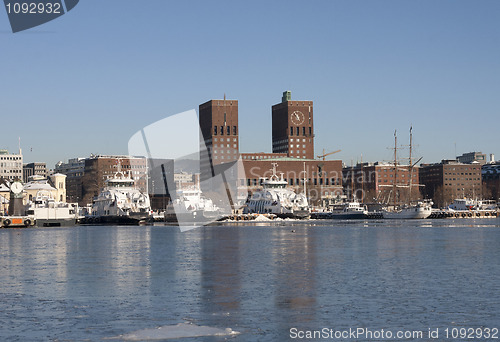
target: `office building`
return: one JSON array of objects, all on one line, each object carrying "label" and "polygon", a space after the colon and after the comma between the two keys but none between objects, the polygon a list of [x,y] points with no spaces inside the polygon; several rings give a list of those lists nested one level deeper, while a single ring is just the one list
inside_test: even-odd
[{"label": "office building", "polygon": [[436,206],[443,207],[450,204],[457,198],[482,198],[482,186],[481,165],[477,163],[467,164],[461,163],[455,160],[444,160],[439,163],[431,164],[422,164],[419,171],[420,182],[424,185],[423,192],[425,197],[433,200]]}]

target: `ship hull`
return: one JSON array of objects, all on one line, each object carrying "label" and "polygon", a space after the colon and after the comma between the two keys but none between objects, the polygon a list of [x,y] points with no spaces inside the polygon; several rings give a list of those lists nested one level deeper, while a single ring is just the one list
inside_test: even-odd
[{"label": "ship hull", "polygon": [[431,210],[404,210],[406,211],[394,212],[383,212],[383,218],[386,219],[424,219],[428,218],[431,214]]},{"label": "ship hull", "polygon": [[141,214],[139,215],[114,215],[92,216],[88,216],[80,220],[80,224],[88,224],[111,225],[138,225],[146,222],[150,215]]},{"label": "ship hull", "polygon": [[204,222],[209,223],[217,220],[222,216],[217,212],[206,211],[200,210],[195,211],[182,213],[165,213],[165,222]]},{"label": "ship hull", "polygon": [[74,218],[69,218],[65,219],[36,219],[36,226],[39,227],[68,227],[76,225],[76,219]]}]

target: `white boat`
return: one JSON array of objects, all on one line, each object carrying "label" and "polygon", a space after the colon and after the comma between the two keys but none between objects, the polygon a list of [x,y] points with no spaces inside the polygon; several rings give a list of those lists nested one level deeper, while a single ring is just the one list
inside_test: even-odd
[{"label": "white boat", "polygon": [[92,213],[81,220],[81,223],[121,224],[138,224],[146,221],[151,216],[151,210],[149,196],[143,193],[135,187],[135,182],[128,174],[118,171],[113,177],[106,180],[105,186],[100,193],[94,200],[92,206]]},{"label": "white boat", "polygon": [[384,219],[425,219],[429,217],[432,213],[432,202],[422,201],[412,205],[405,205],[401,207],[391,208],[383,208],[382,213]]},{"label": "white boat", "polygon": [[496,210],[498,207],[496,202],[492,200],[481,200],[465,198],[461,198],[459,199],[455,199],[453,203],[448,206],[448,209],[455,211],[484,210]]},{"label": "white boat", "polygon": [[481,200],[466,198],[459,198],[461,199],[456,199],[445,209],[441,212],[445,217],[454,218],[494,218],[498,217],[500,213],[496,202],[492,200]]},{"label": "white boat", "polygon": [[165,221],[172,222],[207,222],[214,221],[220,218],[222,213],[221,209],[214,204],[212,200],[204,196],[201,190],[198,186],[193,186],[191,187],[177,190],[176,193],[177,194],[176,199],[169,203],[165,212]]},{"label": "white boat", "polygon": [[283,172],[279,178],[276,173],[276,168],[277,164],[273,162],[272,174],[270,178],[262,180],[263,189],[259,191],[254,192],[251,197],[247,200],[247,204],[244,210],[244,214],[274,214],[282,218],[308,218],[311,213],[307,198],[303,193],[296,193],[287,187],[288,183],[283,178]]},{"label": "white boat", "polygon": [[32,215],[36,221],[36,226],[41,227],[72,226],[76,224],[77,214],[78,210],[76,204],[55,201],[50,191],[42,190],[37,192],[34,200],[29,201],[26,207],[26,211],[27,215]]}]

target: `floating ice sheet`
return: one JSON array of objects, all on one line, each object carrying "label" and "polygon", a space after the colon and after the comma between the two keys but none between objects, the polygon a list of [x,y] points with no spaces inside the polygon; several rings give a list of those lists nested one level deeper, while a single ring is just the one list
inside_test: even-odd
[{"label": "floating ice sheet", "polygon": [[234,331],[230,328],[223,329],[205,326],[200,326],[188,323],[178,323],[180,324],[163,326],[155,328],[140,330],[123,335],[107,338],[109,340],[139,341],[148,340],[158,340],[208,336],[226,336],[239,334],[239,332]]}]

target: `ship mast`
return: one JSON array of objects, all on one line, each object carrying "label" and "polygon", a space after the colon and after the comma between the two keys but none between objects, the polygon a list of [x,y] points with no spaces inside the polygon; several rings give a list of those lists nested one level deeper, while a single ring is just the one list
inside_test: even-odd
[{"label": "ship mast", "polygon": [[396,206],[396,193],[397,187],[396,183],[397,175],[397,132],[395,129],[394,136],[395,140],[394,155],[394,171],[393,190],[393,203],[394,209]]},{"label": "ship mast", "polygon": [[364,201],[364,174],[363,161],[363,157],[361,153],[361,197],[361,202],[363,205]]},{"label": "ship mast", "polygon": [[409,189],[408,194],[409,192],[408,199],[408,203],[409,205],[411,201],[412,183],[412,178],[413,180],[412,174],[413,170],[412,157],[412,125],[410,128],[410,136],[409,155],[409,178],[410,176],[409,185]]}]

